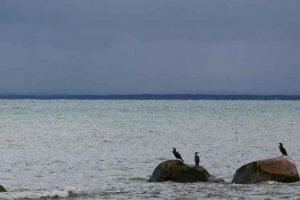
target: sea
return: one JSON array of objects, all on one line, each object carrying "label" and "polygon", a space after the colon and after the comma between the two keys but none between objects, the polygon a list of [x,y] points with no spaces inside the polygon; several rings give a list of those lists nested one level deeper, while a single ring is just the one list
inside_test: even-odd
[{"label": "sea", "polygon": [[[0,102],[0,183],[8,192],[0,193],[0,199],[110,199],[175,199],[179,200],[218,199],[300,199],[300,182],[290,183],[267,182],[256,184],[230,184],[235,171],[244,164],[257,160],[281,156],[278,146],[279,142],[283,143],[287,151],[299,168],[300,164],[300,99],[280,99],[271,97],[219,98],[164,98],[160,96],[153,98],[74,98],[3,98]],[[177,183],[169,181],[160,183],[150,183],[148,180],[156,166],[163,161],[174,158],[172,151],[173,146],[179,151],[186,163],[194,164],[194,152],[199,152],[201,165],[207,169],[210,174],[225,180],[225,183]]]}]

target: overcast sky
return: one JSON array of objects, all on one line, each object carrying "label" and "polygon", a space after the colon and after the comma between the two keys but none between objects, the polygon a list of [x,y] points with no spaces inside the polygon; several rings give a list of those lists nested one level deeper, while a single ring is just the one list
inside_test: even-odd
[{"label": "overcast sky", "polygon": [[165,0],[63,0],[19,0],[0,0],[0,94],[143,94],[189,93],[212,94],[300,94],[300,0],[191,0],[187,1]]}]

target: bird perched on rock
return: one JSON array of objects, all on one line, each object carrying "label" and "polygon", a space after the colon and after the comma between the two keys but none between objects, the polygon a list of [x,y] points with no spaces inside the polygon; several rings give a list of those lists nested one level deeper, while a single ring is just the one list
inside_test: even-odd
[{"label": "bird perched on rock", "polygon": [[279,147],[280,151],[281,152],[283,156],[288,156],[287,152],[286,152],[285,148],[284,148],[282,143],[279,143]]},{"label": "bird perched on rock", "polygon": [[176,151],[176,148],[173,148],[173,153],[177,160],[178,159],[184,161],[181,156],[179,152]]},{"label": "bird perched on rock", "polygon": [[200,161],[200,159],[198,155],[198,152],[195,152],[195,158],[194,156],[195,161],[195,165],[198,166]]}]

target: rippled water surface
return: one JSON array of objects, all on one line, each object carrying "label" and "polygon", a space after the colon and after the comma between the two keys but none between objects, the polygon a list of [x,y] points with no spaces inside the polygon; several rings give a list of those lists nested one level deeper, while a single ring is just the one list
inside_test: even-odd
[{"label": "rippled water surface", "polygon": [[[73,199],[227,199],[300,199],[300,183],[287,184],[270,182],[253,185],[243,185],[229,184],[236,169],[250,161],[279,156],[278,142],[282,142],[298,166],[300,161],[300,101],[224,101],[200,100],[194,101],[184,100],[180,101],[146,100],[139,101],[131,100],[25,100],[0,100],[0,149],[1,153],[0,172],[0,183],[10,192],[0,194],[0,199],[13,199],[24,198],[31,199],[65,197]],[[186,162],[193,163],[193,155],[196,150],[200,152],[201,165],[207,168],[210,173],[224,179],[227,183],[223,184],[211,183],[195,183],[183,184],[171,182],[157,183],[148,183],[147,180],[156,166],[162,161],[168,159],[173,159],[172,147],[176,147]]]}]

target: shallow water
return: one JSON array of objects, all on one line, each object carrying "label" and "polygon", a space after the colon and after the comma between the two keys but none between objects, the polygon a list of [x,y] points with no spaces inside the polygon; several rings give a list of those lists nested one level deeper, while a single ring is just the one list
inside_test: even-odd
[{"label": "shallow water", "polygon": [[63,197],[70,199],[204,199],[300,199],[300,183],[288,184],[269,182],[253,185],[246,185],[206,183],[193,183],[183,184],[171,182],[157,183],[148,183],[147,180],[156,166],[162,161],[168,159],[173,159],[172,147],[176,147],[187,163],[192,163],[194,152],[199,150],[201,163],[211,174],[230,182],[236,169],[242,165],[255,160],[279,156],[278,143],[282,142],[298,166],[300,161],[300,101],[240,101],[184,100],[180,101],[148,100],[137,101],[113,100],[0,100],[0,150],[2,161],[0,165],[0,183],[10,192],[0,194],[0,199],[31,199]]}]

